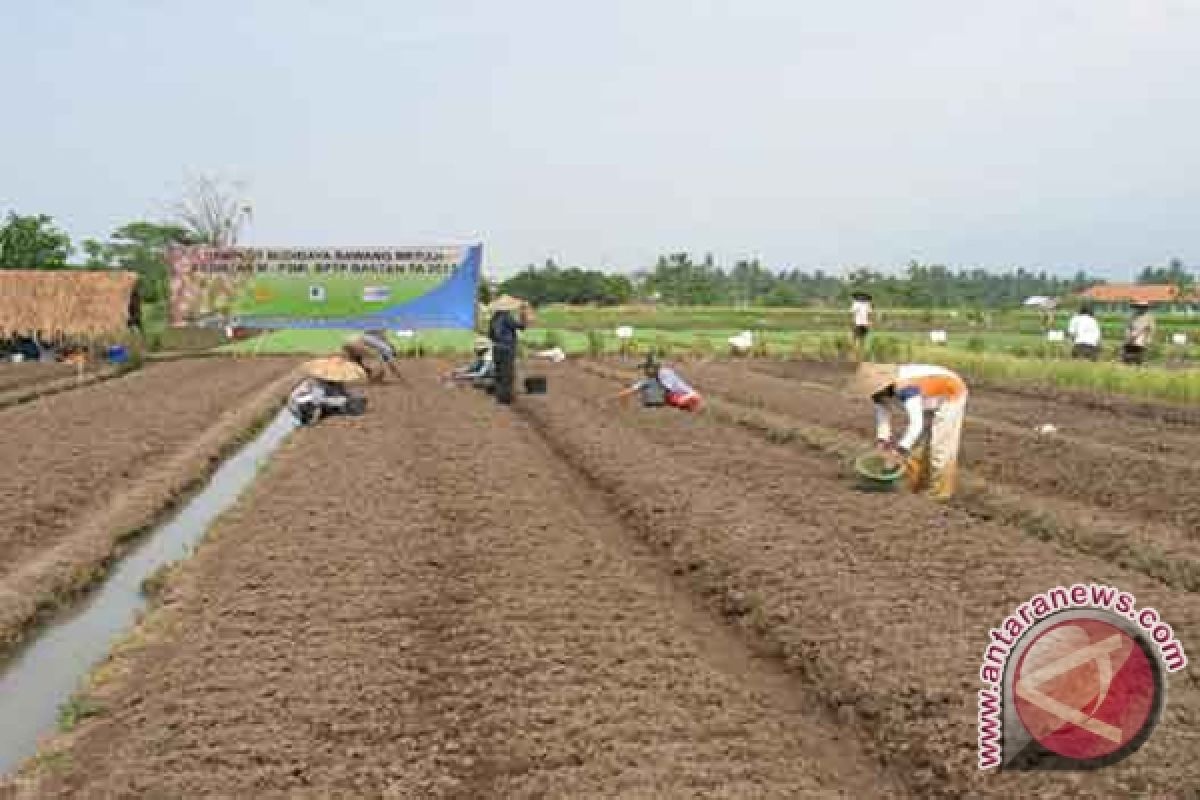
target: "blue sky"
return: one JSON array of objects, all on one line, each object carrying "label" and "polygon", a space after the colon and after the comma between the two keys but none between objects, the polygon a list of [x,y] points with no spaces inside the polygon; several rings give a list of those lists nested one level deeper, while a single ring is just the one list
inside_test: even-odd
[{"label": "blue sky", "polygon": [[132,218],[161,216],[188,172],[214,172],[247,181],[256,212],[246,240],[258,244],[374,244],[484,240],[490,264],[504,269],[552,256],[563,262],[632,269],[669,250],[711,251],[722,261],[755,255],[774,266],[900,265],[911,259],[965,266],[1094,269],[1117,279],[1173,256],[1200,264],[1200,3],[1192,0],[1014,0],[988,4],[945,0],[728,0],[607,0],[600,2],[413,0],[140,2],[115,0],[2,1],[4,110],[0,123],[0,209],[51,213],[78,239],[102,235]]}]

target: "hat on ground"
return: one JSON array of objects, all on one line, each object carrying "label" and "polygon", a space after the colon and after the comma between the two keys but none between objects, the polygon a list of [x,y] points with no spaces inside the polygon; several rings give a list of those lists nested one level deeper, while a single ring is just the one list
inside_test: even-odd
[{"label": "hat on ground", "polygon": [[360,382],[366,380],[367,376],[366,371],[358,365],[337,356],[307,361],[303,366],[304,373],[310,377],[333,382],[348,383]]},{"label": "hat on ground", "polygon": [[850,391],[857,395],[871,397],[896,383],[898,376],[898,369],[895,365],[868,363],[861,363],[850,385]]}]

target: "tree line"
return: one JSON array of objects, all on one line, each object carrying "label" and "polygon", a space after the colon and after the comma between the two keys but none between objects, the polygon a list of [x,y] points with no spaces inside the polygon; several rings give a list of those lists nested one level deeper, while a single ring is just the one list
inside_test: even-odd
[{"label": "tree line", "polygon": [[[530,266],[500,284],[499,291],[523,297],[538,305],[549,303],[616,305],[639,299],[680,306],[742,306],[787,307],[845,305],[857,291],[868,293],[877,304],[898,307],[929,308],[973,307],[988,308],[1018,305],[1031,296],[1060,297],[1105,282],[1082,271],[1069,277],[1021,268],[1005,271],[952,269],[912,262],[900,274],[888,274],[868,268],[856,268],[838,276],[818,269],[810,272],[795,269],[771,270],[756,260],[739,260],[728,268],[717,265],[711,255],[695,261],[687,252],[660,256],[653,268],[626,275],[615,275],[576,267],[563,268],[548,260],[543,267]],[[1191,284],[1191,272],[1176,258],[1166,267],[1146,267],[1138,277],[1141,283]]]},{"label": "tree line", "polygon": [[[748,306],[781,307],[845,305],[854,292],[868,292],[879,305],[921,308],[978,307],[983,308],[1013,306],[1034,295],[1063,296],[1105,281],[1081,271],[1070,277],[1020,268],[1002,272],[979,269],[957,270],[912,262],[900,274],[889,274],[863,267],[836,276],[821,270],[769,269],[756,260],[740,260],[728,267],[717,265],[711,255],[695,261],[687,252],[660,256],[653,268],[626,274],[576,267],[562,267],[549,259],[542,267],[529,266],[501,283],[498,290],[527,299],[538,306],[553,303],[609,306],[644,300],[682,306]],[[69,236],[46,214],[23,216],[10,210],[0,225],[0,269],[62,269],[75,267],[130,270],[138,274],[142,299],[150,303],[166,299],[168,288],[167,249],[173,245],[234,243],[242,209],[228,202],[208,221],[181,213],[177,219],[165,222],[133,221],[114,230],[106,240],[84,239],[80,262]],[[1138,282],[1174,284],[1185,294],[1196,286],[1196,275],[1177,258],[1163,266],[1146,266],[1138,276]]]},{"label": "tree line", "polygon": [[243,196],[244,186],[215,176],[202,174],[186,176],[179,198],[171,207],[170,218],[164,221],[135,220],[115,229],[106,240],[84,239],[78,254],[68,235],[46,214],[22,215],[10,210],[0,224],[0,269],[119,269],[137,273],[140,299],[152,303],[166,300],[169,288],[168,249],[174,245],[206,244],[216,246],[234,245],[250,214],[250,206]]}]

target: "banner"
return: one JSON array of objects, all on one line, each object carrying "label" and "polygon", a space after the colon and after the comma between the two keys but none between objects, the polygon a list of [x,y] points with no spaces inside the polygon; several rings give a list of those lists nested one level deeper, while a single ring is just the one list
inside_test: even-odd
[{"label": "banner", "polygon": [[170,323],[176,327],[310,328],[401,329],[446,328],[473,328],[483,245],[465,246],[310,248],[217,248],[205,246],[174,247],[167,253],[171,277]]}]

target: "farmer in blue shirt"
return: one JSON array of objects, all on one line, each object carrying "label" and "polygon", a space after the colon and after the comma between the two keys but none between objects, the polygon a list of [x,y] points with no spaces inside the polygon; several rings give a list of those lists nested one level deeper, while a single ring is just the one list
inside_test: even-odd
[{"label": "farmer in blue shirt", "polygon": [[492,314],[488,328],[488,337],[492,343],[495,380],[495,397],[499,404],[511,404],[513,398],[515,375],[515,365],[518,343],[518,332],[524,329],[529,319],[529,311],[527,302],[505,294],[488,306]]}]

